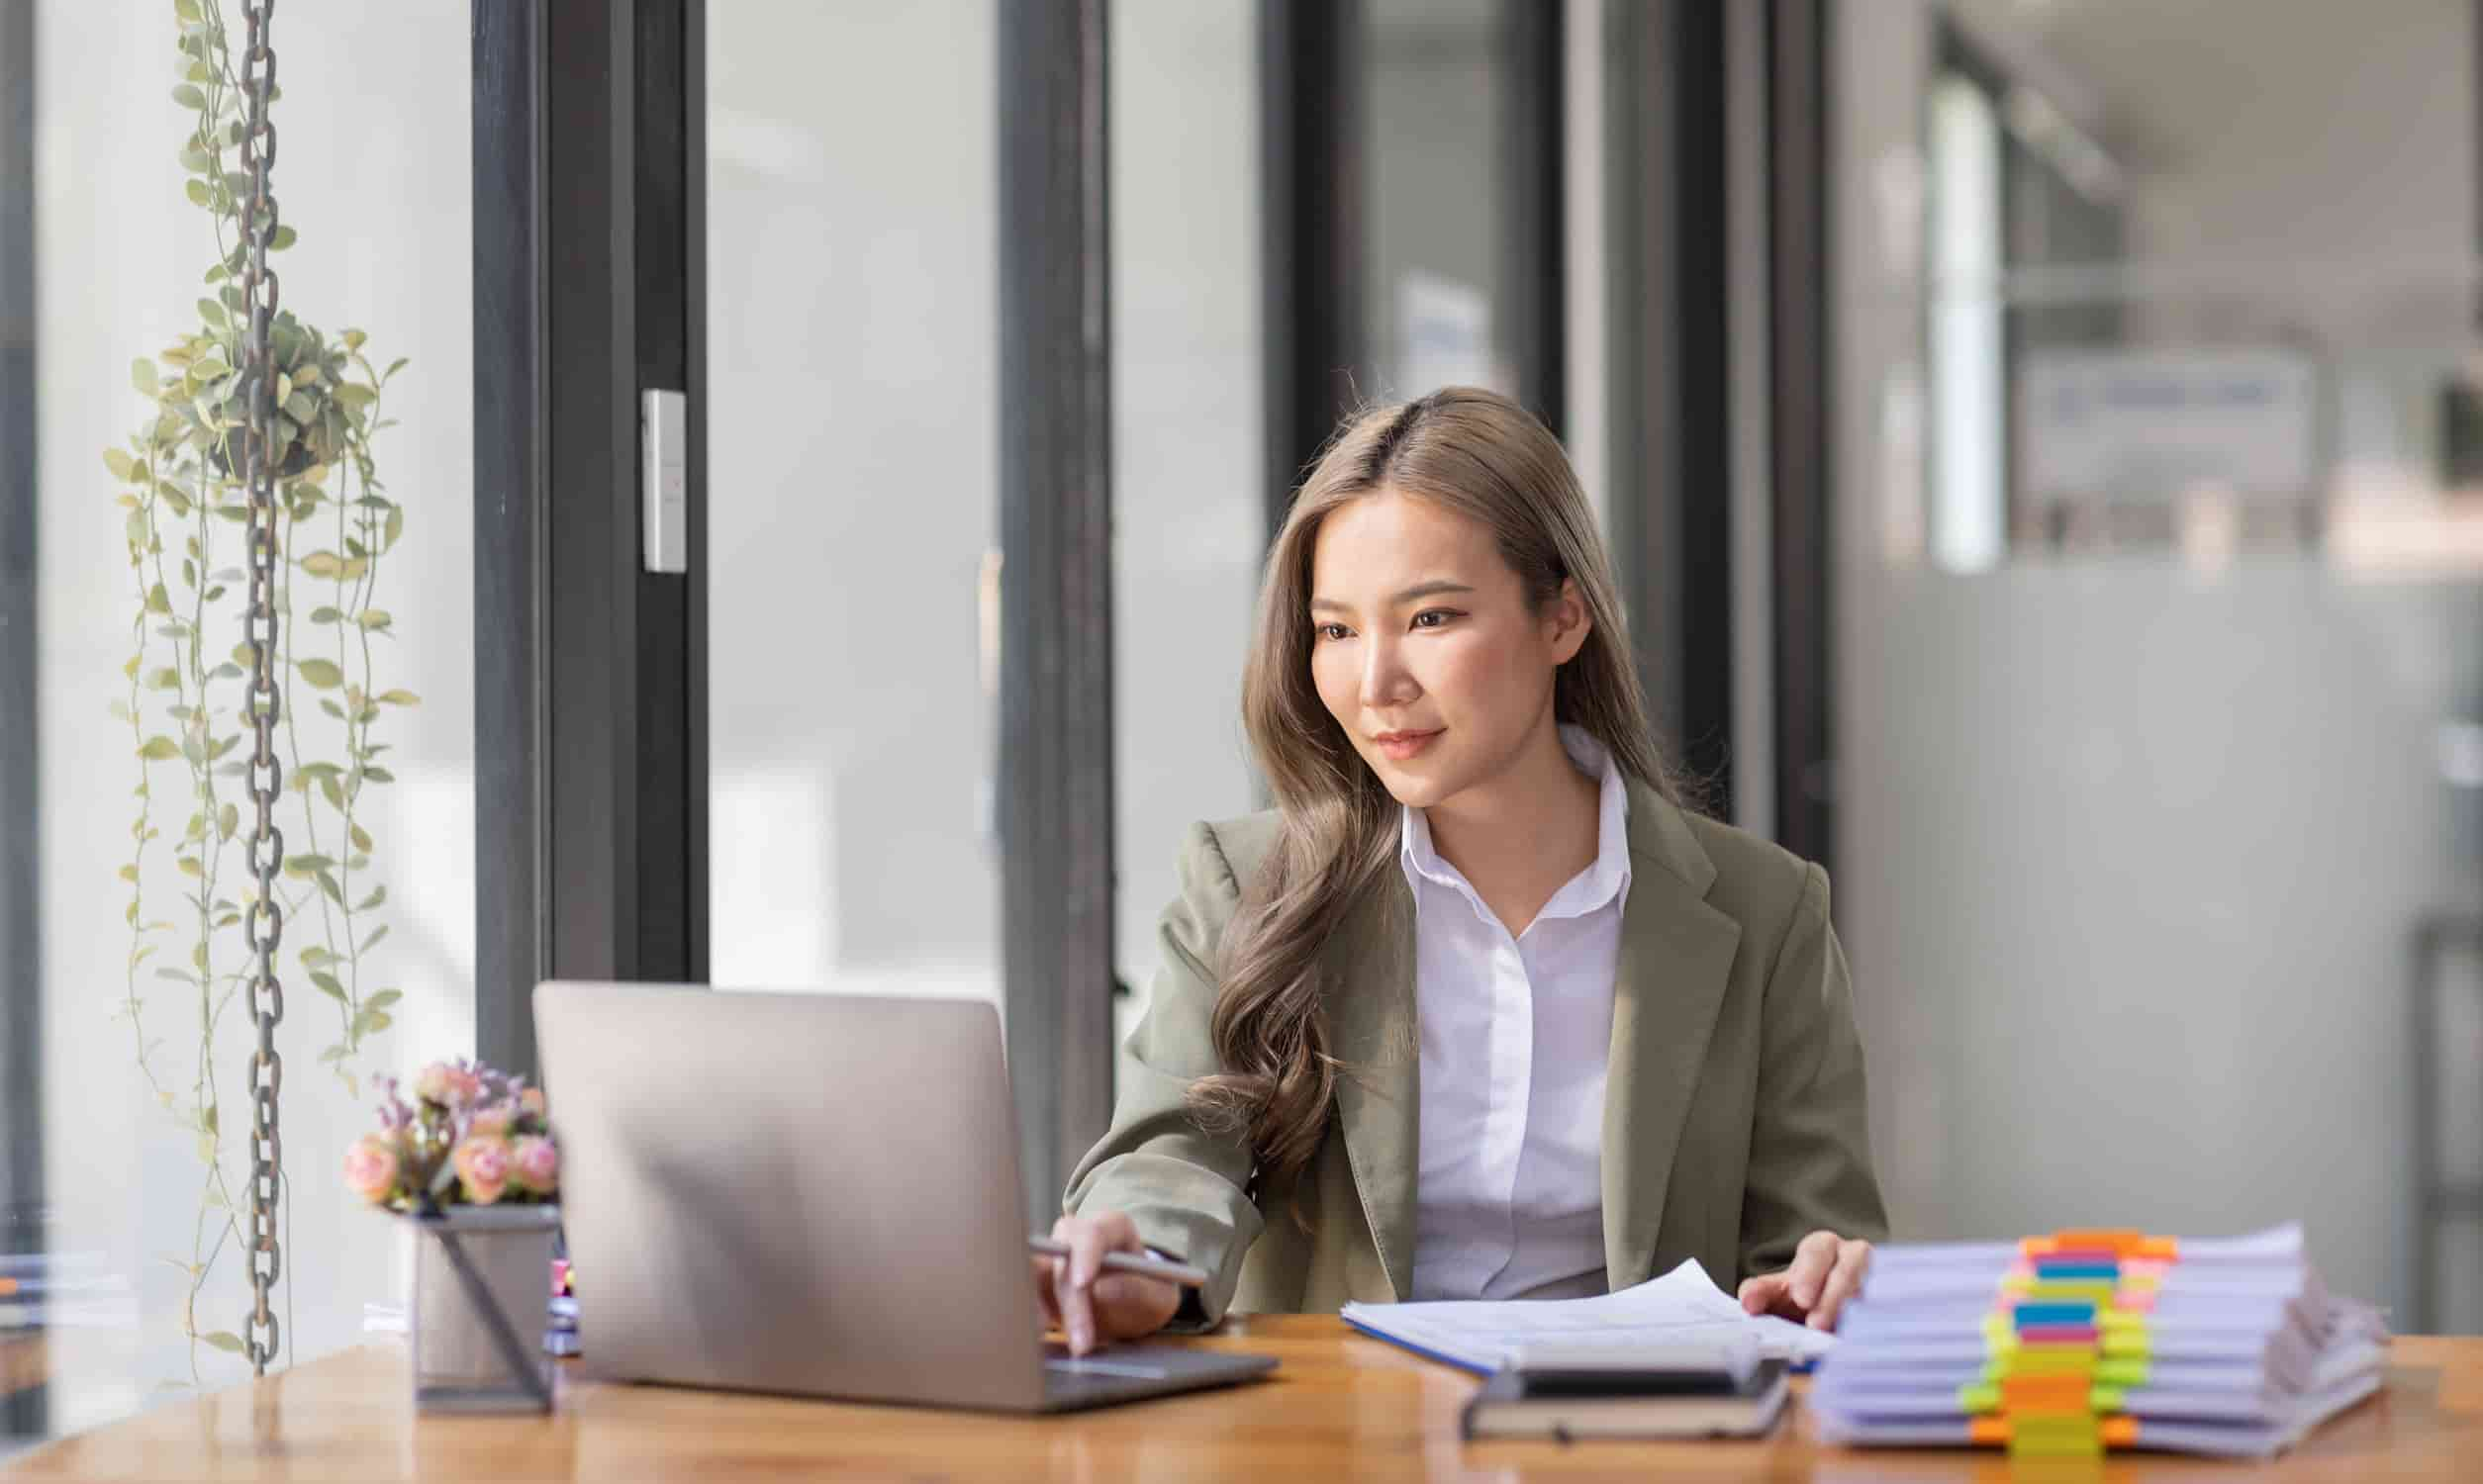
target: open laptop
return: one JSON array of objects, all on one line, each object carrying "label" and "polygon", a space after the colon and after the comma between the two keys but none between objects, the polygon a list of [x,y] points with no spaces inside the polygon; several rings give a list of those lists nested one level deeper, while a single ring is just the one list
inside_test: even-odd
[{"label": "open laptop", "polygon": [[1013,1115],[996,1008],[982,1001],[728,992],[693,986],[546,981],[532,1002],[546,1093],[562,1151],[561,1204],[578,1290],[585,1370],[604,1378],[1018,1412],[1071,1410],[1246,1380],[1274,1369],[1274,1358],[1159,1345],[1118,1345],[1076,1359],[1042,1341],[1029,1263]]}]

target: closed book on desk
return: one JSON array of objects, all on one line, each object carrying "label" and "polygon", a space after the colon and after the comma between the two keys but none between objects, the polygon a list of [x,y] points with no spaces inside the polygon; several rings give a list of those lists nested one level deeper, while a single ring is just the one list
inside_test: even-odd
[{"label": "closed book on desk", "polygon": [[1768,1433],[1780,1416],[1788,1394],[1786,1361],[1770,1359],[1759,1362],[1740,1383],[1723,1376],[1710,1383],[1661,1371],[1638,1374],[1615,1369],[1593,1379],[1576,1373],[1511,1366],[1496,1372],[1468,1404],[1461,1419],[1465,1438],[1517,1438],[1554,1439],[1758,1437]]}]

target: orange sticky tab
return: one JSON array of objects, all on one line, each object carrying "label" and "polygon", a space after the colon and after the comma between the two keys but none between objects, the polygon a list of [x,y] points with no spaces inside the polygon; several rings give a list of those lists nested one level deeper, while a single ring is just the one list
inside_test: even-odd
[{"label": "orange sticky tab", "polygon": [[2091,1413],[2091,1378],[2086,1373],[2012,1375],[2001,1382],[2004,1407],[2011,1413],[2032,1412],[2080,1414]]},{"label": "orange sticky tab", "polygon": [[2008,1420],[2004,1417],[1977,1417],[1968,1422],[1968,1440],[1975,1444],[2006,1444],[2009,1440],[2011,1432]]},{"label": "orange sticky tab", "polygon": [[2152,1237],[2142,1240],[2127,1255],[2166,1261],[2178,1260],[2179,1245],[2177,1237]]},{"label": "orange sticky tab", "polygon": [[0,1297],[12,1296],[20,1290],[20,1284],[18,1280],[10,1278],[0,1278]]},{"label": "orange sticky tab", "polygon": [[2091,1229],[2087,1230],[2064,1230],[2053,1236],[2053,1250],[2106,1251],[2126,1254],[2139,1250],[2149,1239],[2137,1230]]},{"label": "orange sticky tab", "polygon": [[2136,1445],[2139,1438],[2140,1427],[2138,1419],[2126,1416],[2117,1416],[2105,1419],[2100,1423],[2099,1434],[2102,1441],[2109,1446],[2127,1447]]}]

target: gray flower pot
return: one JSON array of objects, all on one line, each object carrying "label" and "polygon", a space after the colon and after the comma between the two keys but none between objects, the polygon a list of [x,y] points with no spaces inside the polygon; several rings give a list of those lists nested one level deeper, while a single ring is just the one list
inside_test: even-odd
[{"label": "gray flower pot", "polygon": [[439,1218],[406,1218],[415,1231],[414,1297],[408,1313],[417,1410],[459,1412],[539,1412],[549,1410],[552,1369],[542,1347],[550,1290],[550,1260],[560,1213],[556,1204],[480,1207],[452,1206]]}]

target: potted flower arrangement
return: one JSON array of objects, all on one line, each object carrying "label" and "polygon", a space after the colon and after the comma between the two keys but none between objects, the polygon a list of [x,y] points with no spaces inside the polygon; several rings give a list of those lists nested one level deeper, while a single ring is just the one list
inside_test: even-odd
[{"label": "potted flower arrangement", "polygon": [[429,1409],[536,1410],[548,1405],[548,1372],[540,1355],[558,1212],[559,1155],[540,1089],[488,1066],[460,1061],[431,1064],[414,1079],[410,1101],[394,1078],[378,1077],[380,1129],[357,1140],[344,1157],[345,1183],[362,1198],[415,1224],[414,1297],[408,1307],[418,1404]]}]

